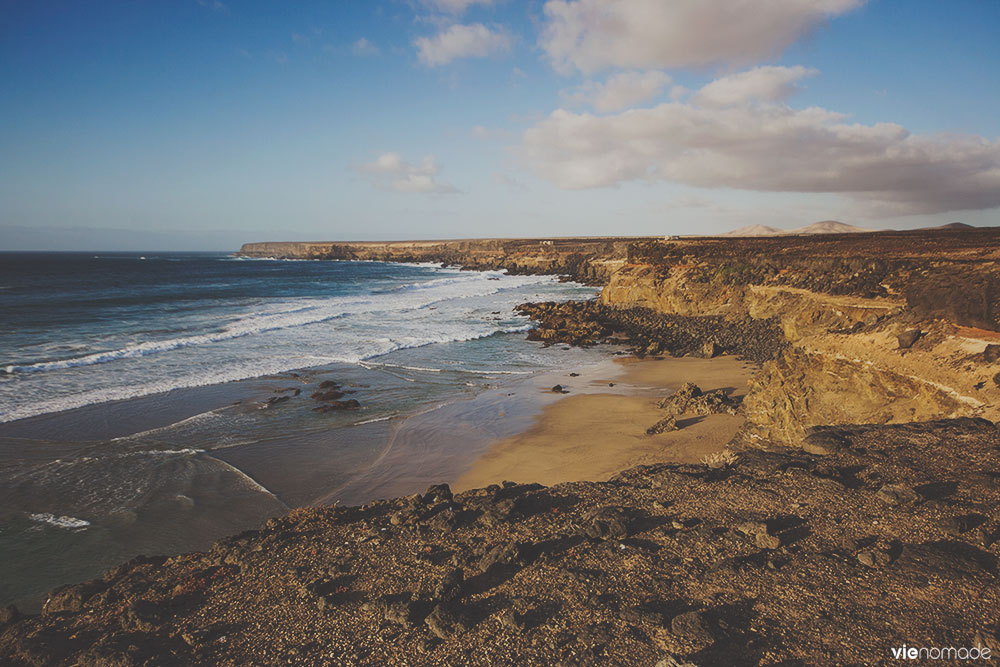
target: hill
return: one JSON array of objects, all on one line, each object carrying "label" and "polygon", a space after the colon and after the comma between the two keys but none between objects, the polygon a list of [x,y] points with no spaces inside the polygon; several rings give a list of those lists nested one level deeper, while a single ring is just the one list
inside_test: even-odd
[{"label": "hill", "polygon": [[832,234],[855,233],[870,232],[871,230],[833,220],[827,220],[814,223],[804,227],[793,230],[787,233],[796,234]]},{"label": "hill", "polygon": [[779,235],[787,232],[778,228],[758,224],[742,227],[720,235],[728,237],[743,237],[760,236]]}]

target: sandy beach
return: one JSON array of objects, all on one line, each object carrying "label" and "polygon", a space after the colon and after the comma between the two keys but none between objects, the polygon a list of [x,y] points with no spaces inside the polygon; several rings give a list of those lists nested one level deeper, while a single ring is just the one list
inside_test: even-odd
[{"label": "sandy beach", "polygon": [[[453,485],[460,491],[505,481],[534,482],[550,485],[570,481],[602,481],[629,467],[658,462],[699,462],[707,455],[721,450],[737,431],[744,419],[730,415],[684,416],[678,420],[680,430],[647,436],[646,430],[666,414],[656,405],[659,398],[668,395],[685,382],[693,382],[704,390],[725,389],[733,396],[743,396],[754,369],[754,365],[729,355],[712,359],[684,358],[627,358],[616,361],[625,368],[613,378],[589,378],[587,390],[614,382],[616,393],[571,393],[544,408],[532,426],[525,432],[494,442]],[[621,393],[621,386],[631,387],[627,393]]]}]

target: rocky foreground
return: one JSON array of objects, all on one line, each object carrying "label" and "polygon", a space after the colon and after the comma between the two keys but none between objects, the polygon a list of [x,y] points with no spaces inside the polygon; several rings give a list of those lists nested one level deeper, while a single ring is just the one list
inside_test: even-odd
[{"label": "rocky foreground", "polygon": [[505,484],[454,495],[444,485],[419,495],[359,507],[302,509],[254,531],[220,541],[209,553],[133,560],[97,580],[54,591],[41,617],[19,619],[6,611],[0,636],[0,663],[7,665],[394,665],[521,664],[556,665],[869,665],[886,661],[893,646],[982,647],[1000,651],[1000,589],[997,585],[1000,487],[1000,430],[985,420],[961,419],[920,424],[818,429],[809,434],[802,450],[749,451],[704,465],[657,465],[632,469],[605,483],[573,483],[549,487]]}]

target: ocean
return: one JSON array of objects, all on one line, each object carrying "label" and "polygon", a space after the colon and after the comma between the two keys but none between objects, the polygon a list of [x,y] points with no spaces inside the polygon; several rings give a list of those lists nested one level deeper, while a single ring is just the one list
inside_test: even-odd
[{"label": "ocean", "polygon": [[[0,601],[35,609],[54,584],[87,579],[138,554],[171,554],[206,548],[218,537],[251,528],[296,506],[337,502],[354,503],[419,490],[429,482],[452,479],[493,440],[527,428],[542,402],[544,384],[572,369],[606,362],[609,352],[541,346],[524,338],[529,322],[513,310],[519,302],[591,298],[596,290],[549,276],[510,276],[497,271],[475,272],[434,265],[245,259],[219,253],[0,253],[0,572]],[[310,397],[324,381],[334,383],[359,409],[316,411],[323,403]]]}]

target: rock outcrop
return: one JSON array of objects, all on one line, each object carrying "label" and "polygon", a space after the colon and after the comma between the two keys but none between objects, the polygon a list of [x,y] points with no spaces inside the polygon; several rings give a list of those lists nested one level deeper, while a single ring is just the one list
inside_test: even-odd
[{"label": "rock outcrop", "polygon": [[837,665],[889,663],[889,649],[920,640],[925,646],[997,646],[1000,601],[999,582],[1000,431],[985,420],[959,420],[889,426],[831,427],[822,431],[838,448],[820,455],[796,450],[744,452],[720,466],[661,464],[629,469],[606,483],[569,483],[549,488],[508,483],[452,495],[446,486],[431,487],[426,494],[354,507],[305,508],[244,534],[220,541],[210,551],[160,559],[136,559],[95,582],[56,591],[45,615],[27,618],[7,609],[0,618],[0,663],[7,665],[133,665],[137,666],[474,664],[589,665]]}]

